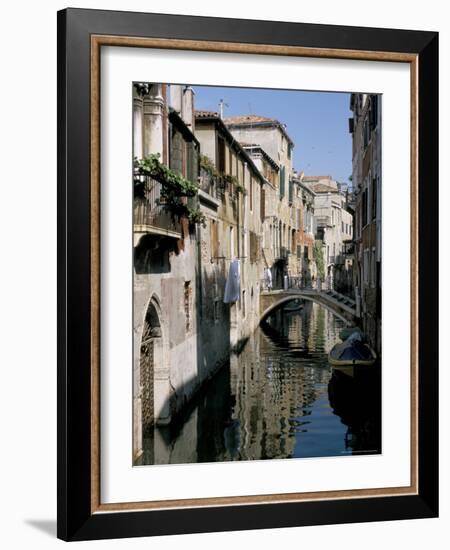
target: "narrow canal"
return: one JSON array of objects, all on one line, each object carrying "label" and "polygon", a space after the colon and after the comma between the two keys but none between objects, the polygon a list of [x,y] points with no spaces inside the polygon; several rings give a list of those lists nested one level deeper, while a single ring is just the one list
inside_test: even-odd
[{"label": "narrow canal", "polygon": [[158,464],[334,456],[353,454],[375,454],[381,452],[381,374],[378,366],[343,372],[328,366],[327,353],[338,340],[344,323],[320,305],[305,301],[300,309],[292,311],[292,304],[275,312],[264,325],[256,330],[239,355],[232,356],[229,367],[221,370],[175,424],[166,428],[157,428],[144,439],[144,451],[139,464]]}]

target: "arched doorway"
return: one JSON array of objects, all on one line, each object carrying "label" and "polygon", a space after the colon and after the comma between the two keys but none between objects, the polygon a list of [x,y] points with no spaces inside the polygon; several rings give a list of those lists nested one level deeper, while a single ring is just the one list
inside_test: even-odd
[{"label": "arched doorway", "polygon": [[157,352],[161,347],[162,331],[159,316],[153,299],[148,307],[144,322],[140,348],[140,381],[142,429],[144,433],[153,425],[155,418],[154,395],[154,381],[155,359]]}]

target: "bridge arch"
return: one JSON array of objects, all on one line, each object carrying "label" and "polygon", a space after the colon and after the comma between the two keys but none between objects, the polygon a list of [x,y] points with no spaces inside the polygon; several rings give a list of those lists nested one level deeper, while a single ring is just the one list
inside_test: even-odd
[{"label": "bridge arch", "polygon": [[262,323],[272,312],[289,302],[299,299],[315,302],[324,307],[348,325],[352,325],[354,320],[354,315],[350,314],[350,313],[336,307],[332,303],[327,301],[323,296],[318,293],[312,294],[305,294],[298,292],[300,293],[285,294],[278,296],[272,296],[273,299],[271,304],[266,306],[262,313],[260,315],[260,323]]}]

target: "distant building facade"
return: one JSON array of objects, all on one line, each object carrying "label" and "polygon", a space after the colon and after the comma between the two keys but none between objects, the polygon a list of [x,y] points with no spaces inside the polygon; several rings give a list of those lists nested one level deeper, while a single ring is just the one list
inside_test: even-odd
[{"label": "distant building facade", "polygon": [[[304,198],[295,177],[292,158],[294,144],[287,132],[286,126],[273,118],[251,115],[227,117],[223,120],[232,134],[262,167],[262,172],[266,177],[267,184],[264,188],[264,244],[263,249],[265,265],[271,272],[273,288],[280,288],[295,281],[300,285],[303,263],[299,247],[306,246],[309,251],[309,243],[305,233],[303,224]],[[314,268],[312,255],[311,254],[309,278]]]},{"label": "distant building facade", "polygon": [[300,181],[314,193],[314,208],[316,239],[322,246],[323,257],[325,266],[325,283],[329,288],[346,293],[352,289],[352,261],[347,254],[346,243],[351,242],[353,235],[353,214],[347,209],[346,194],[341,191],[336,181],[329,176],[307,176],[303,175]]},{"label": "distant building facade", "polygon": [[317,280],[317,268],[314,256],[315,235],[316,231],[315,200],[315,194],[313,190],[302,181],[302,174],[296,174],[292,177],[297,190],[299,199],[297,209],[298,224],[297,241],[297,256],[299,263],[298,267],[302,287],[315,287]]}]

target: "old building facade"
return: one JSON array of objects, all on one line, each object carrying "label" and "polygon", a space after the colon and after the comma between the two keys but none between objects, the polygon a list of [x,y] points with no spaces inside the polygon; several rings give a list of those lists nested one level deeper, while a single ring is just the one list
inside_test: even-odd
[{"label": "old building facade", "polygon": [[355,291],[363,329],[371,345],[380,353],[381,347],[381,186],[381,95],[352,94],[350,104],[354,116],[350,120],[350,130],[353,142],[353,168],[352,175],[355,211],[354,252],[354,279]]},{"label": "old building facade", "polygon": [[[161,183],[150,177],[135,174],[134,213],[134,297],[133,304],[134,330],[133,413],[134,423],[134,456],[138,456],[142,448],[142,437],[156,424],[167,424],[194,392],[200,379],[197,343],[198,326],[195,305],[197,298],[196,272],[197,268],[195,235],[186,219],[178,220],[161,204]],[[135,160],[159,154],[160,163],[192,181],[198,179],[199,143],[193,134],[194,120],[192,115],[193,91],[186,87],[171,87],[161,84],[136,84],[133,88],[134,137],[133,142]],[[181,98],[182,105],[171,106],[171,94]],[[182,369],[176,367],[180,364],[184,365]]]},{"label": "old building facade", "polygon": [[[226,326],[229,333],[228,342],[232,349],[238,348],[259,323],[259,304],[260,284],[263,274],[262,242],[264,207],[264,178],[247,152],[233,137],[217,112],[197,111],[196,116],[196,134],[201,145],[202,161],[201,189],[199,199],[202,210],[206,216],[206,226],[199,229],[198,236],[202,253],[202,311],[210,311],[205,320],[204,348],[207,356],[216,356]],[[240,293],[238,299],[224,304],[225,285],[232,264],[239,266]]]}]

